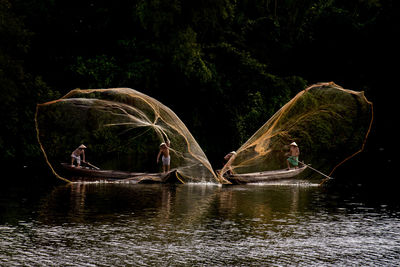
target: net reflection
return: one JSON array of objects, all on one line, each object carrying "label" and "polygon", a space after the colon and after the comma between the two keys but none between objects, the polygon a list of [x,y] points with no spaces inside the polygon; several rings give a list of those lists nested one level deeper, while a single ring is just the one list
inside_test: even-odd
[{"label": "net reflection", "polygon": [[225,220],[242,221],[246,218],[263,223],[273,220],[280,214],[296,213],[307,203],[309,187],[295,186],[264,186],[260,185],[248,186],[220,186],[213,184],[161,185],[144,185],[97,183],[73,183],[57,187],[41,201],[38,219],[41,223],[50,224],[75,224],[84,223],[105,224],[122,220],[145,220],[157,224],[177,223],[182,224],[192,224],[208,222],[215,220]]}]

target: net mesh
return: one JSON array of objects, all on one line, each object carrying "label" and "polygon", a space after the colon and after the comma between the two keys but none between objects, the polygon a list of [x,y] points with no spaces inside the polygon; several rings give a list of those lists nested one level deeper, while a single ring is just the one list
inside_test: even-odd
[{"label": "net mesh", "polygon": [[216,177],[206,156],[185,125],[172,110],[153,98],[130,88],[73,90],[61,99],[38,105],[36,115],[36,124],[38,140],[47,162],[57,177],[68,180],[59,175],[60,162],[71,162],[70,156],[72,151],[81,144],[87,145],[86,160],[90,161],[103,169],[110,169],[137,172],[161,172],[162,168],[156,161],[160,143],[170,141],[171,169],[175,168],[182,178],[188,181],[215,181]]},{"label": "net mesh", "polygon": [[240,174],[288,168],[286,161],[290,143],[296,142],[300,149],[300,160],[311,164],[316,168],[327,173],[332,173],[336,167],[362,150],[371,127],[373,116],[372,103],[368,101],[362,92],[347,90],[331,82],[316,84],[300,92],[277,112],[244,144],[236,152],[236,156],[231,158],[220,172],[220,177],[229,171]]}]

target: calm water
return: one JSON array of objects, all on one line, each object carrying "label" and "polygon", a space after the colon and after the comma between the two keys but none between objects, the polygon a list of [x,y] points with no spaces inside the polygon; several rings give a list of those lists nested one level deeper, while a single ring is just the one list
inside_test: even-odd
[{"label": "calm water", "polygon": [[398,266],[400,262],[400,207],[390,199],[357,193],[352,189],[343,190],[322,188],[312,184],[292,182],[287,184],[234,186],[226,187],[209,184],[194,184],[174,186],[93,183],[89,184],[55,185],[51,186],[31,183],[5,186],[0,191],[0,265],[7,266],[225,266]]}]

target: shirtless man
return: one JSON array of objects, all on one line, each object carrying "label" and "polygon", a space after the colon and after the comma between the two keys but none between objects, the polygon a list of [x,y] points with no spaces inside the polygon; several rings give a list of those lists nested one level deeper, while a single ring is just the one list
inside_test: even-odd
[{"label": "shirtless man", "polygon": [[171,159],[169,151],[170,143],[168,140],[167,143],[162,143],[160,146],[160,150],[157,156],[157,165],[159,162],[159,158],[162,153],[163,172],[165,173],[170,171],[170,159]]},{"label": "shirtless man", "polygon": [[77,165],[77,167],[80,167],[81,159],[80,155],[82,155],[83,159],[83,162],[85,162],[85,152],[86,146],[82,144],[78,147],[78,148],[73,151],[71,155],[71,166],[74,166],[74,162],[76,159]]},{"label": "shirtless man", "polygon": [[298,146],[295,142],[294,142],[290,144],[290,150],[288,154],[287,163],[288,169],[290,169],[290,165],[292,165],[296,168],[297,168],[299,163],[298,158],[298,157],[300,153]]}]

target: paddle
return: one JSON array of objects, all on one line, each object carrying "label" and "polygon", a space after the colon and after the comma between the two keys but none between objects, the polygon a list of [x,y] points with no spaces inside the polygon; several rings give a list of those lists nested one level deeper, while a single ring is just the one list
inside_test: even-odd
[{"label": "paddle", "polygon": [[84,163],[93,168],[97,170],[100,170],[100,168],[88,162],[84,162]]},{"label": "paddle", "polygon": [[312,170],[313,170],[318,173],[329,179],[333,179],[333,178],[323,173],[318,170],[317,170],[309,165],[304,163],[305,162],[298,161],[302,164],[303,164]]}]

